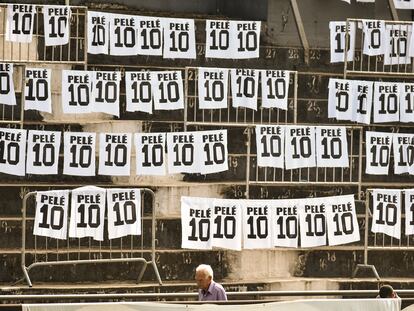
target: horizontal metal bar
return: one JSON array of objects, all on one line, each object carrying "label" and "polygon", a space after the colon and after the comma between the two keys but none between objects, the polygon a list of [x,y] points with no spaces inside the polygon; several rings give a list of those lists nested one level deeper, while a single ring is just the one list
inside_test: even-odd
[{"label": "horizontal metal bar", "polygon": [[[125,299],[157,299],[161,298],[166,300],[171,299],[194,298],[198,298],[198,293],[193,292],[191,293],[122,293],[100,294],[70,294],[36,295],[1,295],[2,300],[30,301],[41,300],[59,300],[74,299],[78,300]],[[308,291],[257,291],[235,292],[227,292],[227,296],[230,298],[238,298],[254,296],[261,297],[294,297],[329,296],[358,297],[364,297],[375,298],[378,293],[378,290],[312,290]],[[414,290],[396,290],[396,291],[400,297],[407,296],[414,296]]]},{"label": "horizontal metal bar", "polygon": [[323,126],[331,126],[335,127],[340,126],[344,126],[349,129],[363,129],[363,126],[359,125],[340,124],[324,123],[302,123],[298,124],[288,123],[245,123],[230,122],[230,123],[224,121],[222,122],[204,122],[200,121],[196,122],[192,121],[188,121],[186,125],[193,126],[215,126],[244,127],[242,128],[251,127],[255,127],[258,125],[263,126],[272,125],[283,126],[281,125],[304,126],[316,126],[314,127]]},{"label": "horizontal metal bar", "polygon": [[40,262],[36,262],[28,266],[27,269],[29,270],[37,266],[44,266],[63,265],[67,265],[71,264],[74,265],[81,264],[102,263],[124,262],[142,262],[151,263],[149,262],[143,258],[113,258],[111,259],[98,259],[76,260],[72,260],[52,261]]},{"label": "horizontal metal bar", "polygon": [[29,59],[23,60],[3,59],[2,58],[2,62],[12,63],[17,64],[29,64],[27,63],[34,64],[38,64],[36,63],[43,64],[57,64],[78,65],[85,65],[85,61],[65,61],[57,60],[53,61],[45,60],[33,60]]},{"label": "horizontal metal bar", "polygon": [[347,76],[355,76],[374,77],[378,78],[381,77],[399,77],[410,78],[414,76],[414,72],[396,72],[376,71],[359,71],[347,70]]}]

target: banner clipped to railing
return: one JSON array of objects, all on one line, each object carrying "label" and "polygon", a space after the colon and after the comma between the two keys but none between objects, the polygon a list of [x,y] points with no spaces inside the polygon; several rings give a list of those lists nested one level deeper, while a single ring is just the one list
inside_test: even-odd
[{"label": "banner clipped to railing", "polygon": [[[41,175],[57,175],[59,171],[59,160],[63,161],[63,174],[75,176],[96,176],[96,153],[97,139],[99,138],[99,158],[98,174],[112,176],[131,176],[132,140],[132,133],[101,133],[75,132],[64,132],[62,144],[61,141],[61,132],[12,129],[0,128],[0,172],[23,177],[26,173]],[[194,173],[207,174],[223,172],[228,170],[228,155],[227,130],[206,131],[161,133],[134,133],[136,164],[136,175],[165,175],[168,167],[168,173]],[[63,158],[59,157],[60,145],[63,144]],[[28,148],[26,154],[26,140]]]},{"label": "banner clipped to railing", "polygon": [[[414,189],[372,189],[372,197],[373,201],[372,206],[373,210],[371,231],[375,233],[382,233],[396,239],[400,240],[401,236],[401,228],[405,228],[404,234],[407,236],[414,234]],[[405,223],[403,225],[402,215],[404,214]],[[404,204],[404,210],[402,207]]]},{"label": "banner clipped to railing", "polygon": [[241,200],[219,199],[192,197],[181,197],[182,248],[195,249],[212,249],[212,247],[218,247],[236,250],[247,249],[267,249],[275,247],[298,247],[300,241],[300,247],[313,247],[327,245],[338,245],[360,241],[359,225],[357,221],[355,204],[353,194],[333,197],[281,200]]},{"label": "banner clipped to railing", "polygon": [[[130,235],[141,235],[141,193],[140,189],[105,189],[93,186],[87,186],[72,190],[69,203],[69,190],[61,190],[37,192],[36,199],[36,209],[33,230],[33,234],[39,236],[44,236],[59,239],[91,237],[95,240],[100,241],[104,241],[104,223],[107,222],[108,239],[112,239]],[[106,210],[108,217],[106,222],[105,220]]]}]

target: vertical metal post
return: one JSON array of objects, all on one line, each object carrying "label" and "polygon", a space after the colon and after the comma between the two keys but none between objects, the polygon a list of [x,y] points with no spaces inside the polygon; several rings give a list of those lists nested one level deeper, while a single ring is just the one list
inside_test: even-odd
[{"label": "vertical metal post", "polygon": [[298,73],[299,72],[295,71],[294,78],[294,120],[294,124],[297,124],[297,115],[298,111],[297,106],[297,96],[298,78]]},{"label": "vertical metal post", "polygon": [[390,8],[391,14],[392,17],[394,21],[398,21],[399,19],[399,17],[394,4],[394,0],[388,0],[388,4]]},{"label": "vertical metal post", "polygon": [[344,56],[344,72],[343,76],[345,80],[346,79],[347,67],[347,61],[348,41],[347,39],[350,35],[348,31],[349,24],[349,20],[347,17],[345,28],[345,39]]},{"label": "vertical metal post", "polygon": [[26,83],[25,76],[25,71],[26,67],[27,66],[23,65],[22,72],[22,80],[21,95],[20,99],[21,97],[20,103],[21,105],[20,110],[21,108],[20,116],[20,120],[19,125],[20,123],[20,127],[22,130],[24,123],[24,118],[25,94],[25,81]]},{"label": "vertical metal post", "polygon": [[25,279],[29,287],[32,287],[32,283],[29,276],[27,267],[26,266],[26,232],[27,210],[27,201],[29,197],[37,193],[35,192],[29,192],[24,196],[22,206],[22,229],[21,260],[21,266],[23,273]]},{"label": "vertical metal post", "polygon": [[[185,79],[184,84],[185,82],[184,89],[184,115],[183,119],[184,123],[184,131],[187,131],[187,120],[188,106],[187,108],[188,102],[188,79],[189,67],[185,67]],[[195,107],[195,102],[194,105]]]},{"label": "vertical metal post", "polygon": [[365,220],[364,241],[364,263],[362,264],[358,264],[352,274],[352,278],[354,278],[360,269],[367,269],[371,270],[377,279],[377,280],[381,280],[380,279],[379,275],[374,265],[369,265],[368,262],[368,237],[369,215],[369,207],[370,199],[369,201],[370,190],[368,189],[366,190],[365,211]]},{"label": "vertical metal post", "polygon": [[369,217],[369,209],[370,199],[370,195],[369,191],[366,191],[365,208],[365,220],[364,239],[364,265],[368,265],[368,235]]},{"label": "vertical metal post", "polygon": [[246,199],[249,199],[249,192],[250,174],[250,164],[251,146],[251,128],[248,127],[246,130],[247,130],[247,139],[246,146],[247,150],[246,165],[246,191],[245,193]]},{"label": "vertical metal post", "polygon": [[156,221],[155,200],[155,196],[154,192],[150,189],[145,189],[145,192],[149,193],[151,197],[152,210],[151,225],[152,244],[151,251],[151,262],[158,281],[159,285],[162,285],[162,283],[156,263],[156,250],[155,252],[156,246]]},{"label": "vertical metal post", "polygon": [[295,18],[300,38],[304,51],[304,60],[307,65],[309,62],[309,45],[304,28],[300,13],[297,2],[297,0],[291,0],[291,4]]},{"label": "vertical metal post", "polygon": [[[87,70],[88,66],[88,25],[88,9],[89,8],[85,7],[84,28],[84,70]],[[77,22],[79,23],[79,10],[78,8]],[[78,37],[77,40],[79,40]]]},{"label": "vertical metal post", "polygon": [[359,127],[359,149],[358,168],[358,198],[360,198],[360,194],[362,190],[362,178],[363,152],[363,128],[361,127]]}]

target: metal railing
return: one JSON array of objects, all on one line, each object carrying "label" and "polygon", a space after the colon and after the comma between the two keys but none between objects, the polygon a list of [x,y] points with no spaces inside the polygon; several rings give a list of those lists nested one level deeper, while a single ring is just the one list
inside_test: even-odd
[{"label": "metal railing", "polygon": [[[148,265],[152,265],[158,282],[161,286],[162,283],[156,263],[156,231],[154,200],[154,192],[149,189],[141,189],[141,225],[142,229],[144,220],[149,220],[151,233],[149,249],[150,255],[150,260],[144,259],[144,252],[146,247],[144,239],[145,232],[143,229],[140,237],[136,239],[132,236],[100,242],[93,241],[92,238],[69,238],[65,241],[32,235],[28,236],[27,230],[29,226],[29,222],[33,223],[33,218],[28,216],[28,199],[34,200],[36,192],[30,192],[25,195],[23,199],[22,214],[22,236],[21,265],[26,282],[31,288],[32,284],[29,274],[30,270],[36,267],[67,265],[111,263],[140,262],[142,266],[138,273],[137,282],[140,282]],[[151,212],[145,210],[145,200],[146,196],[150,198]],[[70,217],[68,217],[68,225],[70,221]],[[31,211],[35,210],[33,205]]]},{"label": "metal railing", "polygon": [[[412,57],[409,64],[398,62],[409,55],[402,54],[400,50],[396,51],[395,55],[396,61],[391,61],[391,65],[386,65],[384,61],[384,55],[371,56],[363,54],[364,37],[363,33],[363,29],[358,27],[362,23],[362,19],[347,18],[346,23],[346,33],[345,37],[349,37],[349,24],[355,24],[356,33],[355,34],[355,51],[353,60],[347,60],[347,53],[344,53],[344,79],[351,75],[376,77],[387,76],[412,77],[414,74],[414,67],[412,63]],[[412,22],[404,21],[384,21],[385,27],[391,25],[401,31],[405,27],[411,26]],[[347,51],[350,44],[350,40],[345,40],[345,47],[344,51]],[[405,40],[405,46],[407,54],[409,51],[408,40]],[[395,49],[401,45],[399,40],[395,45],[396,45]]]},{"label": "metal railing", "polygon": [[228,85],[228,104],[226,109],[199,109],[198,100],[198,67],[185,67],[185,89],[186,99],[184,115],[184,126],[194,125],[217,126],[228,126],[243,127],[264,124],[275,124],[296,123],[297,117],[297,97],[298,75],[297,71],[290,71],[288,102],[288,109],[284,110],[273,108],[265,108],[260,106],[262,97],[258,96],[258,107],[257,111],[243,107],[234,108],[231,104],[230,82]]},{"label": "metal railing", "polygon": [[[371,271],[379,281],[380,277],[374,265],[369,264],[368,255],[368,251],[414,251],[414,236],[411,235],[398,239],[389,236],[383,233],[378,233],[370,232],[370,228],[372,227],[373,205],[372,207],[373,200],[371,200],[372,190],[374,189],[366,189],[365,196],[365,203],[364,248],[364,264],[358,264],[353,272],[352,277],[355,277],[360,270],[367,269]],[[405,222],[401,221],[401,232],[404,232]],[[402,220],[405,218],[405,214],[401,213]],[[405,193],[403,189],[401,193]]]},{"label": "metal railing", "polygon": [[246,172],[247,182],[251,185],[263,185],[275,183],[289,183],[324,184],[330,184],[360,186],[362,171],[361,161],[362,157],[362,151],[363,131],[362,127],[354,126],[356,127],[347,127],[347,135],[349,166],[348,168],[306,168],[289,170],[277,168],[265,167],[259,167],[257,164],[257,154],[253,152],[252,145],[256,146],[255,140],[248,136],[247,151],[248,162],[250,163],[250,172]]}]

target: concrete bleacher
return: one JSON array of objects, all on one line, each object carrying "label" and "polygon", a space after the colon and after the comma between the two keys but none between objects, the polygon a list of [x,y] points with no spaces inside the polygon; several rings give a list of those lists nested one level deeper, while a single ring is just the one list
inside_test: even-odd
[{"label": "concrete bleacher", "polygon": [[[1,174],[0,180],[0,294],[7,293],[138,292],[171,292],[194,291],[194,268],[201,263],[211,263],[216,277],[230,291],[263,290],[376,289],[379,282],[370,274],[362,274],[356,279],[349,279],[357,264],[363,262],[363,241],[355,245],[306,249],[245,250],[238,252],[224,250],[202,251],[181,249],[180,200],[181,195],[232,198],[246,198],[246,146],[245,127],[229,129],[229,151],[239,160],[232,163],[228,172],[206,176],[170,175],[163,177],[135,177],[133,165],[131,177],[117,177],[27,176],[23,178]],[[23,276],[20,264],[22,219],[21,208],[23,194],[30,191],[71,188],[88,185],[144,187],[153,188],[155,195],[157,238],[157,264],[164,286],[158,287],[152,269],[148,268],[142,284],[135,285],[139,264],[105,264],[36,268],[30,273],[35,286],[30,289],[23,283],[10,285]],[[170,60],[157,57],[117,57],[105,55],[89,55],[84,68],[106,70],[129,70],[174,68],[179,69],[202,66],[231,68],[280,69],[298,71],[297,123],[332,124],[338,123],[327,118],[327,88],[329,77],[342,77],[344,69],[343,64],[329,64],[329,36],[328,21],[333,20],[344,20],[348,17],[391,19],[389,8],[379,1],[375,4],[354,4],[350,6],[340,0],[309,0],[299,5],[310,46],[309,60],[306,61],[289,0],[268,0],[262,28],[260,59],[250,60],[206,60],[201,43],[197,45],[197,60]],[[121,103],[121,117],[116,120],[104,114],[78,116],[62,114],[60,107],[60,79],[53,79],[53,114],[26,112],[22,121],[24,128],[39,129],[127,132],[183,130],[184,126],[184,111],[157,112],[150,116],[142,113],[127,113]],[[356,194],[356,198],[363,202],[365,189],[380,184],[385,187],[412,183],[410,176],[375,177],[363,175],[353,183],[301,183],[276,181],[272,184],[249,184],[249,199],[300,198],[347,194]],[[146,7],[144,2],[124,1],[128,5],[91,5],[90,9],[121,13],[196,18],[196,43],[205,42],[204,21],[212,15],[208,11],[191,13],[192,5],[185,1],[172,13],[158,1]],[[381,277],[392,283],[395,288],[408,288],[413,285],[412,276],[413,252],[382,250],[369,253],[370,263],[375,265]],[[248,1],[241,1],[239,17],[236,10],[231,18],[257,19],[260,14],[253,12],[249,15]],[[53,69],[53,75],[59,76],[62,69],[76,68],[81,64],[63,65],[57,61],[42,66]],[[17,73],[16,92],[21,89],[21,76]],[[144,257],[149,256],[149,240],[144,245]],[[4,49],[0,45],[0,59],[8,59],[11,55],[1,54]],[[212,18],[227,18],[231,14],[219,13]],[[400,18],[408,21],[412,17],[402,11]],[[364,230],[365,220],[360,217],[360,228]],[[38,42],[34,41],[28,49],[36,49]],[[150,222],[144,222],[144,231],[149,230]],[[39,61],[34,55],[27,63]],[[17,119],[20,113],[17,109],[13,113]],[[32,229],[29,224],[27,231],[29,237]],[[121,86],[121,102],[125,95]],[[358,214],[362,217],[364,212],[361,207]],[[113,254],[122,253],[114,247]],[[6,24],[0,18],[0,25]]]}]

